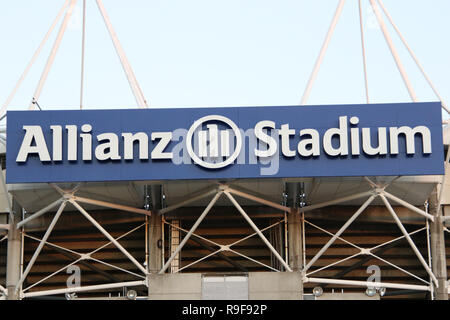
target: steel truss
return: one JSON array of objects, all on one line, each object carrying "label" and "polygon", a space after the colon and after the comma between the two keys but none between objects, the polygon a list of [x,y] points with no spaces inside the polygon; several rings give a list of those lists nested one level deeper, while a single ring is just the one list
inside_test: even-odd
[{"label": "steel truss", "polygon": [[[354,197],[360,198],[369,195],[370,196],[340,229],[334,234],[323,229],[306,220],[304,222],[332,236],[332,237],[306,265],[303,270],[304,274],[304,282],[335,284],[358,286],[375,286],[373,282],[357,281],[334,279],[311,278],[308,276],[343,262],[362,255],[369,255],[393,267],[428,285],[426,286],[415,286],[392,283],[377,283],[376,286],[380,287],[427,291],[432,291],[432,286],[429,282],[398,266],[374,254],[374,250],[402,239],[406,238],[410,246],[435,285],[438,286],[437,279],[428,263],[425,260],[410,236],[428,228],[426,226],[412,232],[408,233],[387,199],[388,198],[424,217],[429,220],[434,221],[434,217],[426,212],[387,192],[385,190],[392,182],[382,185],[377,184],[366,177],[365,178],[373,190],[350,197],[344,197],[323,203],[304,207],[301,211],[307,211],[333,204],[341,203],[349,200],[349,198],[355,199]],[[387,241],[379,245],[369,248],[362,248],[340,237],[343,232],[350,226],[376,197],[380,197],[402,233],[403,236]],[[310,268],[338,238],[340,240],[360,250],[355,254],[327,265],[311,272],[307,272]]]},{"label": "steel truss", "polygon": [[[18,223],[18,228],[22,228],[30,221],[37,218],[59,205],[59,207],[42,239],[23,234],[27,237],[39,242],[38,246],[16,286],[16,290],[22,298],[70,292],[79,292],[121,287],[124,283],[114,283],[92,286],[32,292],[28,292],[30,289],[69,267],[83,260],[92,260],[131,274],[143,280],[126,283],[126,286],[141,285],[145,284],[149,272],[117,241],[147,224],[144,223],[114,239],[88,212],[79,205],[78,201],[146,215],[157,214],[165,214],[186,204],[186,199],[178,204],[164,208],[159,211],[150,212],[142,209],[79,197],[74,194],[79,190],[80,184],[71,190],[65,190],[54,184],[50,185],[55,189],[62,197]],[[432,281],[437,285],[437,279],[412,240],[411,236],[426,229],[426,226],[408,233],[387,199],[388,198],[409,209],[414,208],[413,212],[421,215],[427,219],[433,221],[434,217],[426,212],[385,191],[389,184],[379,185],[366,178],[366,179],[373,190],[349,197],[345,197],[301,208],[302,213],[315,209],[347,201],[351,198],[370,196],[346,223],[334,234],[325,230],[304,219],[304,223],[333,236],[322,249],[303,267],[304,283],[311,282],[360,286],[375,285],[371,282],[316,278],[309,277],[320,271],[360,255],[369,255],[381,261],[390,265],[416,279],[424,282],[424,286],[380,282],[380,287],[416,290],[431,290],[431,283],[376,255],[374,250],[399,240],[406,238],[417,257],[429,275]],[[276,226],[286,220],[283,219],[262,229],[258,228],[232,195],[234,195],[282,210],[289,215],[295,209],[266,200],[260,196],[251,195],[226,185],[222,184],[209,190],[204,191],[203,198],[215,194],[189,231],[178,226],[177,228],[187,234],[160,270],[159,274],[166,272],[174,258],[183,248],[192,235],[217,247],[218,249],[203,257],[179,269],[178,273],[195,264],[223,251],[228,251],[252,261],[273,271],[281,271],[240,253],[231,247],[257,234],[287,271],[293,271],[290,267],[262,233]],[[376,197],[380,197],[401,231],[404,235],[370,248],[362,248],[342,238],[341,235]],[[56,223],[63,212],[68,201],[97,228],[110,242],[86,254],[80,253],[49,242],[48,239]],[[222,245],[195,233],[197,228],[218,200],[222,195],[226,196],[250,225],[255,232],[230,244]],[[26,288],[21,290],[21,285],[29,273],[44,245],[52,246],[78,256],[78,259]],[[358,253],[308,273],[310,268],[337,239],[342,241],[358,249]],[[91,257],[96,252],[111,244],[115,245],[142,273],[142,275],[137,274]],[[164,224],[172,225],[162,217]],[[194,198],[199,199],[198,195]]]},{"label": "steel truss", "polygon": [[[186,233],[186,235],[169,258],[165,263],[159,273],[160,274],[164,273],[169,267],[174,259],[180,252],[192,235],[217,247],[218,249],[203,257],[177,270],[177,273],[187,268],[212,256],[223,252],[228,251],[254,262],[276,272],[281,271],[274,268],[236,251],[230,248],[233,246],[244,241],[253,236],[258,235],[263,242],[286,270],[293,271],[286,262],[271,244],[264,235],[263,232],[283,222],[283,220],[280,221],[260,230],[233,196],[233,194],[242,197],[253,200],[253,201],[285,211],[290,211],[290,208],[244,192],[234,189],[227,185],[222,184],[218,187],[214,187],[210,190],[206,190],[201,194],[190,197],[180,203],[160,210],[159,214],[165,214],[191,202],[208,196],[214,194],[214,196],[189,231],[169,223],[163,218],[163,222],[172,226]],[[252,234],[227,245],[222,245],[196,234],[195,231],[217,201],[223,194],[227,197],[255,232]]]},{"label": "steel truss", "polygon": [[[143,285],[147,286],[147,270],[118,242],[120,239],[145,226],[147,223],[142,224],[116,238],[115,238],[102,227],[78,202],[93,204],[104,207],[142,214],[148,216],[152,213],[142,209],[91,199],[76,197],[75,193],[80,189],[80,184],[71,190],[65,190],[54,184],[50,184],[62,197],[18,223],[16,228],[22,228],[22,233],[26,237],[39,242],[38,246],[15,287],[15,291],[22,298],[41,296],[56,294],[99,290],[111,288],[139,286]],[[124,272],[143,279],[139,281],[123,282],[62,289],[51,290],[32,292],[27,291],[71,266],[83,261],[89,261],[93,261]],[[109,242],[88,253],[81,253],[49,242],[48,239],[53,229],[64,210],[68,202],[71,204],[107,238]],[[79,257],[79,258],[26,288],[22,290],[22,285],[29,273],[40,253],[44,245],[60,249],[71,254]],[[112,244],[117,248],[141,271],[143,275],[138,274],[95,258],[91,255]],[[27,235],[23,229],[26,224],[59,205],[59,207],[45,233],[42,239]]]},{"label": "steel truss", "polygon": [[[125,286],[146,285],[147,271],[126,249],[121,246],[118,240],[144,226],[145,223],[125,233],[117,238],[113,238],[78,202],[82,202],[145,215],[157,214],[161,215],[174,210],[191,202],[187,200],[154,212],[132,207],[75,196],[76,192],[80,189],[80,184],[71,190],[65,190],[54,184],[49,184],[57,191],[61,197],[17,224],[17,228],[22,228],[29,222],[39,217],[54,208],[59,206],[42,239],[30,236],[24,233],[25,237],[40,242],[16,286],[16,290],[22,298],[70,292],[90,291],[124,286],[124,283],[113,283],[101,285],[33,292],[27,292],[32,288],[69,267],[83,260],[92,260],[144,279],[139,281],[127,282]],[[437,285],[437,280],[430,267],[425,261],[411,238],[415,234],[426,229],[426,226],[408,233],[387,199],[388,198],[424,217],[429,220],[434,221],[434,217],[426,212],[389,193],[385,190],[393,180],[389,183],[384,185],[377,184],[365,177],[373,190],[301,208],[302,213],[319,208],[348,201],[355,198],[369,197],[346,223],[334,234],[325,230],[304,219],[304,223],[333,236],[322,249],[303,267],[304,282],[339,284],[357,286],[367,286],[368,282],[346,280],[315,278],[309,277],[315,273],[360,255],[369,255],[423,282],[425,286],[410,285],[379,282],[380,287],[416,290],[432,290],[429,282],[376,255],[374,250],[399,240],[406,238],[417,257],[429,275],[432,281]],[[238,252],[232,249],[233,246],[257,234],[287,271],[293,271],[262,233],[276,226],[286,220],[283,219],[262,229],[258,228],[233,196],[233,194],[283,211],[289,214],[295,209],[269,201],[260,196],[252,195],[235,189],[227,185],[221,184],[189,199],[199,199],[215,194],[211,200],[189,231],[178,226],[177,228],[187,234],[158,273],[162,274],[166,271],[175,257],[183,248],[192,235],[217,247],[218,249],[203,257],[179,269],[178,273],[195,264],[223,251],[228,251],[252,261],[273,271],[281,271]],[[380,197],[404,236],[399,237],[370,248],[362,248],[342,238],[341,235],[376,197]],[[48,239],[56,223],[63,212],[68,201],[97,228],[110,242],[86,254],[80,253],[49,242]],[[250,225],[255,232],[230,244],[221,245],[194,232],[222,194],[226,196]],[[75,261],[24,289],[20,289],[44,245],[55,247],[80,257]],[[310,268],[337,239],[341,240],[359,250],[358,253],[308,273]],[[115,245],[144,275],[137,274],[91,257],[93,254],[111,244]],[[163,223],[174,226],[168,222],[163,218]],[[6,292],[2,286],[1,292]]]}]

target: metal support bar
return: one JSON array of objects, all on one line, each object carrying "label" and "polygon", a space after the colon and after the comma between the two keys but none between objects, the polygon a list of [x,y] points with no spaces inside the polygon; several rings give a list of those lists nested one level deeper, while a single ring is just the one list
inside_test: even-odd
[{"label": "metal support bar", "polygon": [[7,295],[7,291],[1,284],[0,286],[0,292],[5,295]]},{"label": "metal support bar", "polygon": [[[369,249],[372,252],[374,250],[400,240],[404,238],[405,238],[404,234],[403,236],[398,237],[375,246]],[[426,227],[424,227],[409,233],[410,236],[422,231],[426,229]]]},{"label": "metal support bar", "polygon": [[[225,255],[220,252],[216,253],[216,256],[222,259],[238,269],[243,272],[248,272],[248,270],[244,267],[227,256]],[[198,239],[195,237],[191,237],[191,240],[195,242],[207,250],[211,252],[213,252],[216,250],[210,246],[202,241],[203,240]]]},{"label": "metal support bar", "polygon": [[369,191],[363,192],[348,196],[332,200],[317,204],[306,206],[302,208],[302,212],[305,212],[313,210],[332,205],[340,203],[357,199],[368,196],[373,195],[374,192],[371,190]]},{"label": "metal support bar", "polygon": [[57,191],[61,196],[65,196],[65,194],[69,193],[68,191],[64,190],[57,185],[58,184],[53,183],[49,183],[50,186],[56,190],[54,191]]},{"label": "metal support bar", "polygon": [[351,280],[330,279],[322,278],[305,278],[304,281],[306,283],[320,283],[329,284],[348,285],[364,287],[373,286],[371,287],[390,288],[394,288],[412,290],[427,291],[431,291],[429,286],[418,285],[400,284],[396,283],[378,282],[357,281]]},{"label": "metal support bar", "polygon": [[[45,244],[51,247],[57,248],[66,252],[71,253],[78,256],[83,256],[83,254],[67,248],[57,245],[51,242],[46,241]],[[24,237],[34,240],[38,242],[42,241],[43,240],[33,236],[32,236],[29,234],[24,234]]]},{"label": "metal support bar", "polygon": [[291,272],[292,272],[292,270],[289,266],[283,259],[280,255],[270,243],[255,224],[238,203],[234,198],[228,191],[224,191],[225,194],[246,220],[261,239],[266,245],[269,249],[285,268],[287,270]]},{"label": "metal support bar", "polygon": [[48,59],[43,72],[40,79],[37,87],[33,96],[33,100],[29,106],[29,110],[34,109],[34,101],[38,101],[43,87],[47,78],[49,72],[52,65],[66,29],[71,16],[75,5],[77,0],[71,0],[68,8],[60,28]]},{"label": "metal support bar", "polygon": [[218,192],[218,188],[217,190],[216,188],[204,193],[203,192],[200,194],[196,196],[190,196],[186,199],[176,204],[162,209],[158,211],[158,215],[162,215],[166,213],[174,210],[191,203],[209,196]]},{"label": "metal support bar", "polygon": [[361,252],[359,252],[355,254],[329,264],[311,272],[310,272],[305,275],[308,276],[321,271],[323,270],[331,267],[346,261],[354,258],[361,255]]},{"label": "metal support bar", "polygon": [[83,215],[102,233],[118,248],[121,252],[131,260],[135,266],[145,274],[147,274],[147,270],[116,240],[90,215],[75,201],[70,199],[70,203],[74,205],[78,210]]},{"label": "metal support bar", "polygon": [[98,285],[94,285],[81,287],[68,288],[64,289],[58,289],[26,293],[22,296],[26,298],[34,297],[50,295],[55,295],[67,293],[71,293],[80,292],[100,290],[118,288],[126,287],[143,286],[147,286],[147,280],[140,281],[134,281],[114,283]]},{"label": "metal support bar", "polygon": [[99,263],[112,268],[115,269],[119,270],[126,273],[130,274],[139,278],[145,279],[146,277],[135,273],[126,269],[119,267],[109,263],[103,261],[92,257],[90,257],[86,259],[89,260],[91,260],[95,262]]},{"label": "metal support bar", "polygon": [[431,284],[429,282],[410,272],[388,261],[372,253],[370,253],[370,255],[382,262],[412,277],[418,280],[427,284]]},{"label": "metal support bar", "polygon": [[[192,237],[193,236],[207,242],[212,244],[213,245],[220,247],[222,245],[218,243],[206,238],[194,233],[192,233]],[[163,223],[164,223],[175,229],[185,232],[186,234],[190,231],[183,228],[173,224],[174,223],[170,223],[163,219]]]},{"label": "metal support bar", "polygon": [[307,86],[304,93],[300,104],[302,105],[306,104],[310,94],[311,90],[316,78],[322,62],[329,44],[334,31],[340,16],[344,5],[346,0],[340,0],[329,28],[325,39],[314,67],[309,79]]},{"label": "metal support bar", "polygon": [[[80,263],[81,264],[95,272],[103,276],[109,280],[109,281],[118,282],[119,280],[115,277],[109,273],[97,267],[90,263],[86,260],[81,260]],[[70,260],[74,260],[78,259],[78,255],[74,253],[69,252],[60,248],[56,246],[51,246],[50,244],[49,248],[52,249],[58,253],[70,259]]]},{"label": "metal support bar", "polygon": [[[36,282],[23,290],[23,292],[24,292],[41,283],[62,271],[70,266],[75,264],[82,260],[86,257],[90,257],[95,253],[110,245],[111,241],[90,252],[86,254],[82,254],[77,252],[57,245],[49,242],[46,242],[45,244],[52,247],[58,248],[60,249],[79,256],[81,257],[79,258],[73,262],[54,272],[48,276]],[[143,224],[140,225],[123,234],[116,238],[116,240],[119,240],[124,237],[128,235],[145,225]],[[33,237],[29,235],[25,235],[28,237],[37,241],[41,241],[40,239]]]},{"label": "metal support bar", "polygon": [[390,199],[411,210],[431,220],[432,221],[434,221],[434,217],[428,213],[418,208],[399,198],[383,190],[381,194]]},{"label": "metal support bar", "polygon": [[160,271],[159,270],[159,274],[163,274],[167,269],[170,265],[172,261],[178,254],[181,250],[202,221],[209,212],[210,210],[214,205],[218,199],[222,194],[222,192],[218,192],[213,198],[208,205],[194,224],[187,234],[183,239],[171,256]]},{"label": "metal support bar", "polygon": [[144,215],[151,216],[151,212],[148,211],[143,209],[131,207],[132,206],[121,205],[103,201],[90,199],[82,197],[74,196],[70,197],[75,201],[83,203],[91,204],[109,208],[114,209],[121,210],[129,212],[142,214]]},{"label": "metal support bar", "polygon": [[101,0],[97,0],[96,2],[99,9],[103,18],[117,53],[120,59],[123,68],[126,75],[132,91],[135,97],[137,103],[139,107],[144,108],[148,108],[147,103],[137,81],[133,71],[117,36],[114,30]]},{"label": "metal support bar", "polygon": [[359,21],[360,23],[360,32],[361,42],[362,52],[363,68],[364,74],[365,88],[366,102],[368,105],[369,101],[369,91],[368,86],[367,67],[366,58],[365,47],[363,22],[362,11],[361,0],[358,0]]},{"label": "metal support bar", "polygon": [[290,212],[291,208],[264,199],[260,197],[254,196],[237,190],[229,187],[225,187],[224,190],[228,191],[230,193],[256,202],[285,212]]},{"label": "metal support bar", "polygon": [[52,32],[68,5],[70,0],[66,0],[65,2],[59,11],[55,19],[44,37],[44,38],[35,52],[32,57],[19,79],[17,83],[5,102],[0,111],[0,121],[6,114],[7,108],[11,102],[15,95],[31,68],[35,61],[39,55]]},{"label": "metal support bar", "polygon": [[66,205],[66,204],[65,200],[60,206],[43,237],[34,253],[20,279],[16,285],[15,290],[17,293],[24,281],[34,264],[36,260],[52,231],[63,211]]},{"label": "metal support bar", "polygon": [[84,64],[85,56],[85,43],[86,23],[86,0],[82,0],[83,2],[82,17],[83,15],[82,22],[82,30],[81,51],[81,65],[80,86],[80,110],[81,110],[83,106],[84,76],[85,62]]},{"label": "metal support bar", "polygon": [[[234,246],[237,244],[242,242],[258,234],[255,232],[251,234],[228,245],[229,247]],[[284,221],[281,220],[279,221],[274,223],[262,229],[259,230],[262,232],[263,232],[274,227],[274,226],[278,225]]]},{"label": "metal support bar", "polygon": [[229,249],[229,251],[237,255],[245,258],[255,263],[265,267],[272,270],[272,271],[279,272],[281,271],[270,266],[263,263],[252,258],[242,254],[237,251],[233,250],[234,249]]},{"label": "metal support bar", "polygon": [[401,75],[406,86],[412,101],[417,103],[417,98],[415,93],[412,87],[412,85],[408,77],[405,69],[396,50],[385,23],[384,22],[377,5],[375,0],[369,0],[381,29],[387,44],[396,63],[398,69]]},{"label": "metal support bar", "polygon": [[348,227],[366,208],[374,199],[376,197],[372,194],[362,205],[354,214],[339,230],[322,248],[309,262],[305,267],[303,271],[306,273],[306,272],[322,255]]},{"label": "metal support bar", "polygon": [[[192,237],[189,239],[195,242],[202,246],[209,251],[216,252],[215,254],[237,268],[246,273],[248,270],[225,255],[201,241],[202,240],[210,243],[216,246],[221,247],[222,245],[205,238],[194,233],[192,233]],[[244,255],[236,253],[236,251],[229,249],[233,246],[254,236],[258,234],[256,232],[249,235],[230,244],[226,245],[228,247],[228,251],[235,253],[252,261],[254,260]],[[177,226],[175,226],[165,221],[163,222],[183,232],[188,233],[189,231]],[[261,228],[261,233],[279,224],[283,221],[280,221],[262,229]],[[262,265],[270,268],[274,270],[279,271],[275,269],[260,263]],[[178,273],[181,269],[177,271]],[[183,267],[182,269],[187,268]]]},{"label": "metal support bar", "polygon": [[[369,261],[374,258],[372,255],[364,255],[366,256],[362,256],[360,260],[354,264],[343,270],[337,273],[331,278],[336,279],[337,279],[341,278],[350,272],[362,266]],[[395,241],[398,241],[404,239],[404,236],[402,236],[374,247],[370,248],[369,251],[378,255],[380,255],[386,251],[398,245],[399,243]],[[422,228],[420,229],[415,231],[409,234],[412,235],[416,233],[425,229],[426,228]]]},{"label": "metal support bar", "polygon": [[[335,236],[334,235],[333,233],[326,230],[314,224],[309,221],[305,220],[305,224],[306,223],[315,228],[331,236]],[[345,238],[337,237],[337,239],[359,250],[362,250],[362,248],[356,245],[351,242],[344,239]]]},{"label": "metal support bar", "polygon": [[407,49],[417,66],[428,83],[439,100],[442,104],[442,106],[450,115],[450,110],[446,105],[442,97],[439,93],[431,80],[426,73],[424,69],[420,63],[418,59],[408,44],[406,40],[395,23],[381,0],[377,0],[384,13],[392,26]]},{"label": "metal support bar", "polygon": [[175,273],[181,272],[183,270],[187,268],[204,260],[222,251],[222,249],[217,249],[219,250],[214,251],[207,255],[203,257],[198,259],[198,260],[191,262],[193,263],[188,264],[183,267],[178,269]]},{"label": "metal support bar", "polygon": [[436,285],[437,287],[437,281],[436,276],[435,276],[425,260],[424,259],[420,252],[412,240],[409,234],[403,225],[393,209],[383,194],[379,194],[386,207],[391,214],[401,231],[404,235],[414,252],[425,269]]},{"label": "metal support bar", "polygon": [[62,198],[60,198],[42,209],[38,211],[32,215],[25,219],[21,221],[17,224],[17,228],[20,228],[30,221],[35,219],[46,213],[58,205],[59,205],[65,200]]}]

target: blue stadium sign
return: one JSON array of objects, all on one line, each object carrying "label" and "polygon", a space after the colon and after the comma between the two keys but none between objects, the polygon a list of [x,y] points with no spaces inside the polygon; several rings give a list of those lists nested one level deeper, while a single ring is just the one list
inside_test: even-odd
[{"label": "blue stadium sign", "polygon": [[39,111],[11,111],[7,113],[7,183],[144,180],[205,179],[311,177],[338,176],[423,175],[438,175],[444,172],[441,107],[439,102],[353,105],[203,108]]}]

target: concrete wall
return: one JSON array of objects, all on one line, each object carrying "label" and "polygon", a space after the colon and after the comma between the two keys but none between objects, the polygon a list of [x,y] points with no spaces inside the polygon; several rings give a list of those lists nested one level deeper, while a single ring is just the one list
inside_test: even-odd
[{"label": "concrete wall", "polygon": [[149,300],[201,300],[202,282],[201,283],[202,278],[201,274],[195,273],[191,274],[157,274],[149,276]]},{"label": "concrete wall", "polygon": [[[253,272],[248,274],[248,292],[249,300],[256,300],[260,299],[273,300],[299,300],[302,298],[301,285],[301,277],[300,272]],[[151,275],[149,278],[149,300],[202,300],[202,276],[199,272],[195,274],[175,274]]]},{"label": "concrete wall", "polygon": [[253,272],[249,274],[249,300],[302,300],[301,283],[301,272]]}]

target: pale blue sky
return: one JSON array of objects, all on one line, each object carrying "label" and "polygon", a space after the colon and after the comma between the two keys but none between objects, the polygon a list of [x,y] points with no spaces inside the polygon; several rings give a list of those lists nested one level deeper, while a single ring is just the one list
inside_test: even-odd
[{"label": "pale blue sky", "polygon": [[[309,76],[337,4],[337,0],[103,0],[105,6],[150,107],[198,107],[292,105],[299,104]],[[448,81],[450,66],[448,34],[450,30],[450,0],[383,0],[386,6],[446,102],[450,105],[450,88]],[[4,102],[51,24],[64,0],[0,0],[0,7],[0,106]],[[309,100],[309,104],[365,103],[357,0],[347,1]],[[88,0],[85,84],[85,108],[131,108],[136,104],[100,14],[93,0]],[[80,88],[81,18],[81,0],[79,2],[39,101],[43,109],[79,108]],[[363,5],[367,51],[370,96],[372,102],[405,102],[410,100],[382,34],[369,7],[369,0],[364,0]],[[25,109],[30,102],[55,36],[55,31],[11,105],[10,109]],[[437,99],[421,75],[397,36],[393,37],[420,101],[436,101]]]}]

